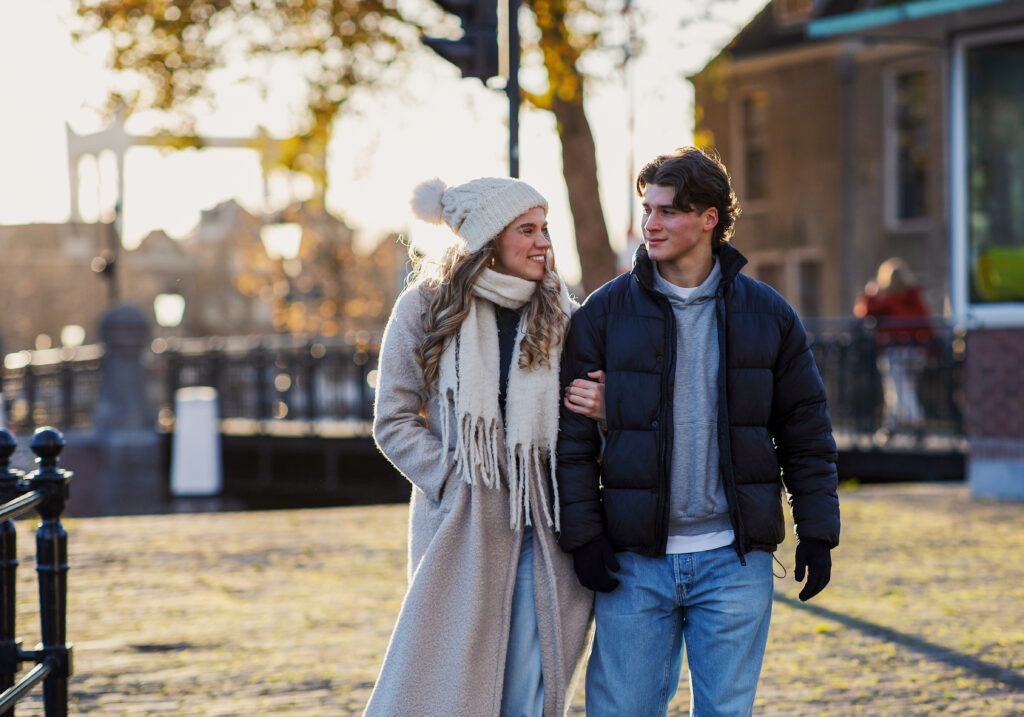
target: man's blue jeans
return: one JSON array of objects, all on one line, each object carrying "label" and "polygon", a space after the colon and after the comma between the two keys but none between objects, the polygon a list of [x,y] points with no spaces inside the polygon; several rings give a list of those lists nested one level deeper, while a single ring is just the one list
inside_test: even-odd
[{"label": "man's blue jeans", "polygon": [[751,713],[768,635],[773,593],[772,556],[765,552],[747,553],[743,566],[732,546],[707,551],[648,558],[629,552],[616,553],[621,567],[615,574],[622,584],[610,593],[597,593],[595,604],[596,635],[586,674],[586,714],[590,717],[634,717],[663,716],[678,687],[684,644],[690,671],[691,715],[740,717]]}]

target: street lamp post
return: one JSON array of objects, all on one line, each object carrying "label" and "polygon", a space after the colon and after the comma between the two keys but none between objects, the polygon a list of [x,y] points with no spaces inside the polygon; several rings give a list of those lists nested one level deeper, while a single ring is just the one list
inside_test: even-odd
[{"label": "street lamp post", "polygon": [[[277,296],[275,300],[275,313],[292,301],[296,299],[295,280],[303,270],[299,257],[302,246],[303,228],[299,223],[278,221],[266,224],[260,229],[260,237],[268,257],[279,266],[287,283],[287,294]],[[280,328],[285,319],[274,317],[275,328]]]},{"label": "street lamp post", "polygon": [[114,207],[115,216],[113,220],[108,226],[108,248],[92,259],[90,268],[108,282],[108,299],[111,306],[116,305],[120,298],[117,273],[117,262],[121,244],[120,229],[121,204],[119,200]]}]

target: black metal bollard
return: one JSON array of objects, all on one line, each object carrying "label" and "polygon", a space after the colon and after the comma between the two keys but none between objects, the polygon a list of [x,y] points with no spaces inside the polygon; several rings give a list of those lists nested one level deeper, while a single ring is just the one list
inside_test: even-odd
[{"label": "black metal bollard", "polygon": [[[16,640],[16,571],[18,564],[16,538],[16,530],[13,519],[8,519],[0,523],[0,692],[14,685],[20,662],[19,658],[20,640]],[[15,437],[8,430],[0,430],[0,503],[5,503],[18,497],[21,493],[19,485],[24,473],[10,468],[10,459],[16,448]],[[7,714],[14,715],[13,709]]]},{"label": "black metal bollard", "polygon": [[67,533],[59,519],[68,501],[68,482],[72,476],[71,472],[58,468],[58,457],[65,444],[61,432],[51,428],[41,428],[35,432],[30,445],[39,467],[31,473],[26,482],[29,489],[40,491],[44,496],[37,509],[43,520],[36,534],[42,644],[34,657],[52,667],[43,684],[45,717],[66,717],[68,705],[68,680],[72,672],[72,646],[66,642],[67,601]]}]

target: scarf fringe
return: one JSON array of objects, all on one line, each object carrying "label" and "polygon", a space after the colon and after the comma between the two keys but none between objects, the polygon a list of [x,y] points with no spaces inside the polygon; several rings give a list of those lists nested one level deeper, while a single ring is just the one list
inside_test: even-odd
[{"label": "scarf fringe", "polygon": [[[520,443],[513,448],[509,448],[505,457],[508,470],[510,500],[510,529],[518,531],[523,525],[532,526],[531,493],[536,493],[540,501],[539,511],[548,526],[560,531],[559,510],[552,511],[544,479],[546,466],[554,495],[558,496],[555,452],[552,447],[530,446],[528,450]],[[466,469],[460,471],[461,479],[469,485],[480,484],[492,489],[501,487],[498,431],[499,427],[496,420],[485,426],[485,420],[466,412],[458,420],[458,436],[455,442],[456,461]],[[441,408],[442,444],[449,449],[451,437],[448,428],[452,410],[451,402],[443,400]]]},{"label": "scarf fringe", "polygon": [[450,441],[454,438],[455,459],[458,464],[464,467],[460,472],[462,480],[471,485],[478,481],[489,488],[500,487],[500,468],[498,452],[498,422],[492,419],[486,426],[486,420],[466,412],[458,418],[458,435],[454,437],[450,434],[449,427],[452,416],[452,403],[457,403],[457,398],[453,395],[454,391],[448,390],[448,396],[441,396],[441,419],[442,445],[450,451],[453,447]]},{"label": "scarf fringe", "polygon": [[492,419],[486,426],[484,418],[477,418],[467,413],[461,417],[459,431],[460,429],[459,453],[456,458],[468,469],[463,472],[463,480],[471,485],[478,481],[488,488],[496,488],[500,486],[500,473],[497,449],[498,431],[498,423]]},{"label": "scarf fringe", "polygon": [[[552,511],[549,501],[544,479],[544,468],[547,461],[551,471],[550,478],[555,493],[557,497],[557,481],[554,470],[554,451],[531,446],[527,452],[522,444],[518,444],[508,451],[509,484],[511,506],[510,527],[514,530],[519,530],[524,524],[528,526],[532,525],[531,492],[535,492],[540,502],[539,511],[549,527],[560,530],[560,521],[558,511]],[[548,454],[548,461],[544,460],[544,453]]]}]

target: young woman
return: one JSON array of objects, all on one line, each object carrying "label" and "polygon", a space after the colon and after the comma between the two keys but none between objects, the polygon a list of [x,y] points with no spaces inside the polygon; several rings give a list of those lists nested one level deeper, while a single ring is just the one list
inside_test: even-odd
[{"label": "young woman", "polygon": [[[454,241],[434,274],[422,272],[396,303],[381,348],[373,435],[380,449],[413,484],[409,528],[408,588],[366,716],[554,717],[565,714],[586,645],[593,595],[576,581],[571,558],[557,546],[558,492],[553,482],[559,399],[559,359],[573,304],[554,267],[546,220],[547,202],[532,186],[512,178],[481,178],[452,188],[435,179],[418,186],[411,204],[419,218],[451,227]],[[576,381],[567,396],[577,412],[598,418],[604,409],[600,384]]]},{"label": "young woman", "polygon": [[854,312],[858,318],[872,317],[876,323],[876,336],[878,351],[877,364],[882,382],[884,406],[882,436],[889,438],[893,433],[905,431],[912,432],[920,438],[924,433],[925,415],[918,396],[917,383],[927,360],[927,348],[934,336],[929,310],[921,288],[917,283],[907,263],[899,257],[892,257],[880,264],[875,278],[867,284],[855,303]]}]

